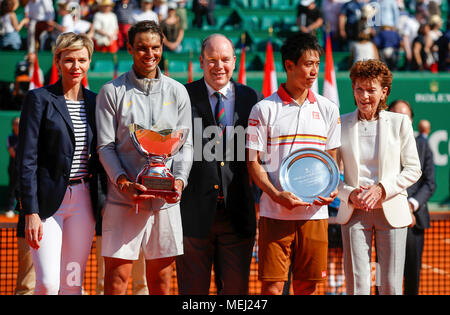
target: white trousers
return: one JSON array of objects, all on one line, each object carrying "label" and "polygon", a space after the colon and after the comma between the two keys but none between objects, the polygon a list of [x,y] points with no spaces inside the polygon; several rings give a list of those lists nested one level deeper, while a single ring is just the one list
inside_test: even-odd
[{"label": "white trousers", "polygon": [[43,236],[38,250],[31,249],[34,264],[36,273],[36,280],[35,295],[79,295],[82,293],[82,283],[84,278],[84,274],[93,239],[95,227],[95,220],[93,214],[88,184],[82,184],[68,186],[61,206],[53,216],[43,220]]},{"label": "white trousers", "polygon": [[404,292],[402,289],[405,259],[406,245],[407,227],[399,228],[392,228],[387,221],[385,217],[382,209],[375,209],[367,212],[359,209],[355,209],[349,222],[341,226],[344,254],[344,265],[347,294],[352,295],[370,295],[371,291],[371,271],[372,241],[375,237],[375,242],[377,258],[376,267],[376,282],[380,295],[400,295]]}]

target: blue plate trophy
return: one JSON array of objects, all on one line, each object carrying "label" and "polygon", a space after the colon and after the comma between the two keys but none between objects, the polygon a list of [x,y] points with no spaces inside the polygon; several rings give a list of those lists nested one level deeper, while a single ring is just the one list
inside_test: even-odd
[{"label": "blue plate trophy", "polygon": [[154,195],[159,198],[165,199],[169,203],[173,203],[179,200],[179,195],[174,186],[175,179],[170,170],[165,166],[168,158],[175,155],[181,148],[187,139],[189,129],[184,129],[174,130],[168,129],[157,131],[146,129],[136,124],[131,124],[129,127],[131,139],[139,153],[144,156],[147,160],[146,164],[142,170],[137,174],[136,182],[145,186],[147,190],[141,194]]},{"label": "blue plate trophy", "polygon": [[280,184],[285,191],[290,191],[305,202],[312,203],[319,196],[328,197],[337,187],[339,183],[339,169],[334,159],[327,152],[312,148],[304,148],[293,152],[283,159],[279,172]]}]

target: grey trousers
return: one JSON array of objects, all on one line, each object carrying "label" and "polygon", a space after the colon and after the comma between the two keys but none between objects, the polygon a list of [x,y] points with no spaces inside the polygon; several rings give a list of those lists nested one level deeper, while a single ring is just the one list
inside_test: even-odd
[{"label": "grey trousers", "polygon": [[407,231],[407,227],[401,228],[394,228],[390,226],[385,217],[382,209],[376,209],[367,212],[359,209],[355,209],[350,220],[346,224],[342,225],[342,232],[344,255],[344,268],[347,294],[356,295],[370,295],[371,289],[371,269],[372,241],[375,236],[375,243],[377,256],[376,271],[376,281],[380,295],[402,295],[403,276],[405,260],[405,254]]}]

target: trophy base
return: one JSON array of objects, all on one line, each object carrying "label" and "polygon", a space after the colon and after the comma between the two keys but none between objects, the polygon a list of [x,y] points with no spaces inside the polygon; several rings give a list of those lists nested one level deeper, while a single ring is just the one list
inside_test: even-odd
[{"label": "trophy base", "polygon": [[152,176],[146,175],[142,175],[142,176],[138,178],[138,181],[148,189],[156,191],[174,191],[174,178],[172,177]]},{"label": "trophy base", "polygon": [[152,195],[156,197],[157,198],[163,199],[168,203],[176,203],[179,199],[179,194],[177,191],[171,190],[167,190],[149,189],[148,187],[147,191],[143,191],[138,194],[143,195]]},{"label": "trophy base", "polygon": [[173,177],[147,176],[144,175],[139,178],[140,183],[148,189],[139,193],[142,195],[153,195],[157,198],[163,199],[168,203],[174,203],[178,201],[179,197],[179,193],[175,190],[174,185],[174,181]]}]

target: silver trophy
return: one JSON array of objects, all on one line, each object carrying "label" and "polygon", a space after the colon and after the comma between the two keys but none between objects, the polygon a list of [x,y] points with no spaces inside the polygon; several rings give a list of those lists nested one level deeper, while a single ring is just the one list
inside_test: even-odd
[{"label": "silver trophy", "polygon": [[340,181],[338,165],[331,156],[324,151],[312,148],[304,148],[293,152],[283,159],[279,172],[279,178],[281,186],[284,190],[289,191],[293,193],[304,201],[311,203],[320,196],[328,197],[336,189]]},{"label": "silver trophy", "polygon": [[174,186],[175,179],[170,170],[165,166],[168,158],[175,155],[181,148],[187,139],[189,129],[181,129],[177,130],[167,129],[159,131],[150,130],[133,123],[129,125],[130,135],[133,142],[138,152],[147,159],[146,166],[137,174],[136,182],[143,185],[148,189],[141,194],[154,195],[165,200],[170,203],[179,199],[179,195]]}]

